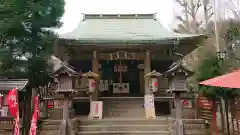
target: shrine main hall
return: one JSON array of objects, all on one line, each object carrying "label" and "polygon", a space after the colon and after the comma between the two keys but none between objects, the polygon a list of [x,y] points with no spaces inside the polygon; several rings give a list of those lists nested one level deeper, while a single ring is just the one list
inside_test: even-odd
[{"label": "shrine main hall", "polygon": [[[90,110],[90,101],[103,101],[103,117],[145,117],[144,104],[144,96],[150,94],[154,95],[154,100],[156,115],[171,115],[171,109],[174,107],[172,99],[174,94],[167,92],[172,85],[169,79],[175,72],[182,71],[188,74],[193,73],[182,65],[182,58],[196,48],[198,44],[202,43],[204,39],[204,35],[182,34],[172,32],[164,28],[156,17],[156,14],[84,14],[82,19],[76,28],[71,32],[60,35],[56,42],[54,55],[63,62],[60,66],[72,71],[76,76],[74,80],[74,90],[79,91],[72,99],[72,104],[75,111],[75,115],[88,115]],[[96,88],[90,95],[88,91],[88,80],[82,76],[90,71],[99,76],[96,80]],[[179,87],[187,91],[185,81],[186,77],[179,77],[174,86]],[[157,74],[155,86],[151,85],[151,78],[146,77],[146,75],[153,72]],[[48,99],[54,99],[54,95],[48,95]]]}]

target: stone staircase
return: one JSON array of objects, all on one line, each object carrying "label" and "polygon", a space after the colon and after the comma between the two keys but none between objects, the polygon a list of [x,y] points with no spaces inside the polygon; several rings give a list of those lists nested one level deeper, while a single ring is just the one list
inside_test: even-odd
[{"label": "stone staircase", "polygon": [[143,118],[145,117],[144,102],[144,98],[127,98],[122,97],[120,98],[114,97],[116,98],[106,98],[102,99],[103,103],[103,117],[106,118]]},{"label": "stone staircase", "polygon": [[81,120],[78,129],[78,135],[118,135],[122,134],[129,135],[170,135],[170,133],[168,129],[168,122],[167,118],[161,118],[154,120],[147,120],[143,118],[141,119],[125,119],[121,118],[123,119],[112,119],[92,120]]}]

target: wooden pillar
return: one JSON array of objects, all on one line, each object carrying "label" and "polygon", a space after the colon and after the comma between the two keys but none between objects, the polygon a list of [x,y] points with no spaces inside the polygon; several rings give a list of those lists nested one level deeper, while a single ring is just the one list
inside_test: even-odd
[{"label": "wooden pillar", "polygon": [[145,89],[144,86],[144,82],[145,84],[144,79],[144,71],[141,70],[139,73],[139,77],[140,87],[140,94],[144,94],[145,93],[144,90]]},{"label": "wooden pillar", "polygon": [[[93,51],[92,64],[92,72],[96,73],[97,74],[98,74],[99,64],[98,56],[98,52],[95,50]],[[99,85],[98,87],[99,81],[99,79],[97,79],[96,82],[96,89],[94,93],[92,93],[91,100],[94,101],[98,101]]]},{"label": "wooden pillar", "polygon": [[[151,62],[150,52],[148,49],[145,54],[144,65],[144,75],[145,75],[151,72],[151,65],[150,60]],[[145,90],[145,94],[150,94],[151,93],[148,88],[148,83],[149,79],[147,78],[144,79],[145,83],[144,82]]]}]

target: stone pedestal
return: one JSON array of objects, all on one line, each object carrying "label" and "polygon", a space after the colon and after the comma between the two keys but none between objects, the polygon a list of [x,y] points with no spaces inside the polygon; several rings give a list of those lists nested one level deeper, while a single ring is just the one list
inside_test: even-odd
[{"label": "stone pedestal", "polygon": [[[59,120],[63,118],[63,109],[56,109],[49,111],[50,116],[48,117],[52,120]],[[74,118],[75,116],[75,110],[73,109],[69,109],[68,112],[69,114],[68,115],[70,119]]]}]

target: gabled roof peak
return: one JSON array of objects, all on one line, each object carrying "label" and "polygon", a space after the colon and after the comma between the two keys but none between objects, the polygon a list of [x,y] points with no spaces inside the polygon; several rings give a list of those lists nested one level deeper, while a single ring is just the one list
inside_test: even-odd
[{"label": "gabled roof peak", "polygon": [[156,13],[152,14],[82,14],[84,15],[83,19],[156,19]]}]

